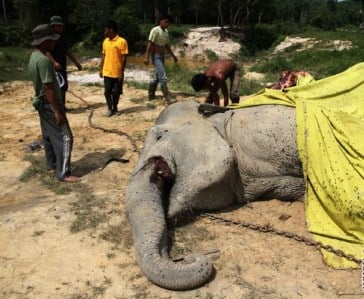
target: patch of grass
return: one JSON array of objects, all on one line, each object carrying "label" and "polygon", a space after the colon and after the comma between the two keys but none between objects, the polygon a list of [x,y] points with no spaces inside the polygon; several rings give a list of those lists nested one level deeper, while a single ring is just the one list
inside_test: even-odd
[{"label": "patch of grass", "polygon": [[53,174],[48,172],[45,162],[44,156],[26,155],[24,158],[25,161],[29,161],[31,164],[28,168],[24,170],[19,179],[21,182],[25,183],[29,181],[34,178],[38,178],[41,181],[42,185],[56,194],[59,195],[69,194],[72,190],[77,184],[66,184],[63,182],[58,180]]},{"label": "patch of grass", "polygon": [[213,51],[209,49],[205,50],[204,52],[210,62],[213,62],[218,60],[219,58],[217,54]]},{"label": "patch of grass", "polygon": [[132,136],[135,140],[143,142],[145,139],[147,132],[145,131],[134,131],[133,133],[132,131]]},{"label": "patch of grass", "polygon": [[[91,287],[92,292],[92,296],[91,297],[95,298],[103,296],[107,288],[112,285],[112,281],[111,278],[104,277],[104,281],[99,285],[94,285],[89,281],[85,282],[88,287]],[[81,297],[84,298],[84,296]]]},{"label": "patch of grass", "polygon": [[106,253],[108,254],[106,255],[108,259],[112,259],[116,257],[116,254],[111,252],[108,252],[110,253]]},{"label": "patch of grass", "polygon": [[171,250],[171,256],[178,257],[182,256],[186,256],[192,253],[192,252],[201,251],[201,244],[206,241],[215,239],[215,236],[208,231],[205,226],[200,225],[195,222],[191,222],[180,226],[175,227],[175,241],[173,242],[173,246]]},{"label": "patch of grass", "polygon": [[156,107],[153,103],[147,102],[146,105],[147,108],[150,109],[156,109]]},{"label": "patch of grass", "polygon": [[142,98],[131,98],[130,101],[131,102],[135,104],[139,104],[144,103],[144,99]]},{"label": "patch of grass", "polygon": [[43,176],[47,174],[47,168],[46,170],[45,160],[43,156],[27,155],[24,158],[24,160],[30,162],[31,164],[28,168],[24,170],[19,179],[22,182],[27,182],[31,179],[38,176],[39,175]]},{"label": "patch of grass", "polygon": [[32,236],[35,237],[37,237],[42,235],[46,232],[43,230],[41,231],[35,231]]},{"label": "patch of grass", "polygon": [[[307,37],[314,38],[320,42],[313,48],[301,51],[294,51],[300,46],[292,46],[285,51],[278,54],[271,54],[272,50],[259,53],[258,62],[251,70],[272,75],[274,73],[278,79],[279,73],[285,70],[304,70],[309,72],[313,75],[315,79],[319,79],[339,73],[343,71],[357,63],[364,61],[364,43],[363,34],[358,32],[327,32],[311,30],[295,35],[303,38]],[[327,46],[329,41],[338,40],[351,41],[353,48],[340,51],[332,50],[331,46]]]},{"label": "patch of grass", "polygon": [[192,86],[191,87],[190,82],[192,78],[196,71],[188,67],[178,64],[173,64],[171,65],[166,65],[166,71],[170,80],[169,83],[169,87],[171,90],[178,91],[194,93]]},{"label": "patch of grass", "polygon": [[128,86],[132,87],[136,89],[142,89],[147,90],[148,88],[148,83],[144,82],[132,81],[127,80],[125,81],[128,85]]},{"label": "patch of grass", "polygon": [[123,250],[128,250],[132,247],[133,241],[132,235],[131,232],[130,227],[127,222],[124,218],[122,222],[120,225],[109,226],[106,231],[105,231],[101,234],[101,238],[104,240],[108,241],[116,245],[116,249],[117,247],[118,249],[121,244]]},{"label": "patch of grass", "polygon": [[251,95],[261,90],[263,87],[260,81],[256,80],[251,80],[243,79],[239,87],[239,94],[242,95]]},{"label": "patch of grass", "polygon": [[[72,51],[73,53],[81,62],[82,64],[82,60],[88,59],[96,57],[101,57],[101,56],[99,48],[95,47],[90,47],[83,46],[79,47],[73,47]],[[98,72],[99,68],[97,67],[95,67]]]},{"label": "patch of grass", "polygon": [[87,229],[93,228],[97,228],[100,224],[104,223],[108,219],[105,200],[100,198],[97,198],[92,194],[90,189],[85,185],[80,183],[74,191],[78,193],[77,194],[78,200],[71,203],[71,208],[75,215],[76,215],[76,219],[72,222],[71,226],[70,231],[74,233]]},{"label": "patch of grass", "polygon": [[70,230],[74,233],[87,229],[97,227],[108,219],[105,200],[100,198],[95,197],[89,187],[81,182],[70,184],[62,182],[55,178],[53,174],[48,174],[45,164],[43,156],[27,155],[23,159],[32,163],[23,173],[20,178],[21,181],[25,183],[34,178],[38,178],[44,186],[56,194],[61,195],[68,194],[72,192],[75,192],[78,199],[74,202],[71,203],[71,208],[77,218],[72,222]]},{"label": "patch of grass", "polygon": [[283,55],[279,55],[272,58],[272,57],[262,60],[256,65],[251,68],[252,71],[254,71],[262,73],[273,73],[278,74],[284,70],[287,70],[292,69],[292,66],[285,56],[284,58]]},{"label": "patch of grass", "polygon": [[98,87],[104,87],[104,84],[99,82],[88,82],[86,83],[81,83],[82,86],[93,87],[93,86]]},{"label": "patch of grass", "polygon": [[31,52],[31,50],[29,49],[17,47],[0,47],[0,82],[7,82],[17,80],[29,81],[30,77],[28,73],[27,68],[28,63]]}]

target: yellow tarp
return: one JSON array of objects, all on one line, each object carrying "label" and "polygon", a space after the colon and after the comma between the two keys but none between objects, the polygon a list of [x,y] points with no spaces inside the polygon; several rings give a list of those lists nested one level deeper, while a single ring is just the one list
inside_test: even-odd
[{"label": "yellow tarp", "polygon": [[[364,250],[364,87],[364,63],[360,63],[339,74],[303,85],[289,88],[284,91],[265,89],[261,91],[237,105],[230,105],[232,109],[267,104],[278,104],[296,107],[297,129],[297,141],[300,158],[302,162],[307,189],[305,198],[306,214],[306,220],[310,231],[316,240],[352,255],[358,260],[363,258]],[[328,264],[337,268],[353,268],[359,265],[346,259],[322,250],[325,259]]]}]

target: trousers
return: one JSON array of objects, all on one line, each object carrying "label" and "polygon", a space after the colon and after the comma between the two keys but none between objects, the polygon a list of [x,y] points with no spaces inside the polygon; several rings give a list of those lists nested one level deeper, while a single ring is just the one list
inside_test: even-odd
[{"label": "trousers", "polygon": [[55,174],[58,179],[62,180],[71,174],[71,166],[70,168],[71,155],[73,144],[73,135],[68,122],[67,118],[61,127],[57,125],[53,110],[48,102],[44,99],[42,99],[39,106],[38,111],[43,142],[45,151],[47,168],[56,170]]}]

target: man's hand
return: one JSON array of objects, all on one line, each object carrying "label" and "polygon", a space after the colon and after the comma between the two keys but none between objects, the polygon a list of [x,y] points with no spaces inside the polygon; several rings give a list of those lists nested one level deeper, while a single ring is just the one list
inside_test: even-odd
[{"label": "man's hand", "polygon": [[103,78],[103,73],[101,69],[99,72],[99,77],[102,78]]},{"label": "man's hand", "polygon": [[55,63],[53,65],[55,70],[58,71],[62,70],[62,66],[57,62],[53,62]]},{"label": "man's hand", "polygon": [[76,65],[79,71],[82,70],[82,65],[78,62],[77,61]]},{"label": "man's hand", "polygon": [[58,110],[57,109],[54,113],[56,121],[56,124],[61,127],[64,124],[65,118],[63,114],[64,113],[62,113]]},{"label": "man's hand", "polygon": [[149,56],[147,57],[145,57],[144,62],[144,64],[148,66],[149,64]]}]

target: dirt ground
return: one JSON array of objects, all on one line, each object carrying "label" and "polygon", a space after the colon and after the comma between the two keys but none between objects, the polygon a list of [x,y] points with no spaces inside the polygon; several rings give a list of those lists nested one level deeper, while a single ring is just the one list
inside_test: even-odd
[{"label": "dirt ground", "polygon": [[[136,262],[133,244],[124,209],[124,190],[137,158],[147,131],[164,106],[162,98],[148,103],[145,90],[137,90],[126,86],[119,107],[122,114],[107,118],[102,86],[71,84],[68,96],[68,107],[72,109],[68,116],[74,135],[74,147],[72,161],[74,174],[82,176],[82,182],[71,187],[66,183],[61,183],[60,187],[69,188],[68,192],[53,192],[39,175],[26,182],[20,181],[20,177],[31,164],[23,158],[27,156],[44,157],[43,149],[32,152],[25,146],[41,138],[37,113],[31,108],[30,97],[33,91],[30,82],[13,82],[3,86],[0,96],[0,161],[1,166],[0,217],[0,298],[363,298],[360,270],[336,270],[325,265],[318,250],[291,239],[235,226],[230,226],[197,217],[176,227],[171,254],[174,260],[193,252],[208,253],[217,272],[209,283],[195,290],[176,292],[163,289],[149,282],[141,272]],[[223,217],[259,224],[269,224],[277,228],[309,237],[305,223],[303,202],[287,203],[274,200],[254,203],[238,209],[230,209],[221,213]],[[126,158],[130,163],[111,162],[101,169],[110,157]],[[92,108],[92,124],[115,133],[90,127],[88,120]],[[189,100],[181,95],[176,95],[179,101]],[[48,181],[54,180],[49,173]],[[128,133],[123,136],[116,132]]]}]

